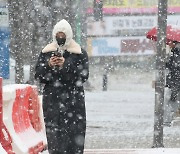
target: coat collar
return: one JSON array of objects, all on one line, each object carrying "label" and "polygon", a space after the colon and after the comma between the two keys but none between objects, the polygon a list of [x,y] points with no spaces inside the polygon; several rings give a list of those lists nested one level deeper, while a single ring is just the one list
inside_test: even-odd
[{"label": "coat collar", "polygon": [[[80,45],[77,43],[72,39],[69,44],[68,46],[60,47],[60,50],[66,50],[71,53],[77,54],[81,54],[82,53]],[[53,42],[47,45],[46,46],[42,51],[42,53],[48,53],[46,52],[56,51],[59,46],[58,47],[57,43]]]}]

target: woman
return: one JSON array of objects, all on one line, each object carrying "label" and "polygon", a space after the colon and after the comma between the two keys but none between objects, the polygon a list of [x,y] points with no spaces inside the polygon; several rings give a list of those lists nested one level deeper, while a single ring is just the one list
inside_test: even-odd
[{"label": "woman", "polygon": [[47,45],[42,51],[39,56],[37,64],[35,70],[35,78],[45,85],[43,92],[43,106],[44,118],[46,129],[47,138],[48,144],[48,149],[50,154],[83,154],[85,137],[86,123],[85,100],[84,93],[83,84],[88,78],[89,74],[89,70],[88,57],[86,52],[72,39],[73,35],[71,26],[67,21],[63,19],[55,25],[52,33],[53,37],[53,42]]},{"label": "woman", "polygon": [[166,85],[169,89],[170,87],[171,92],[171,96],[170,100],[172,101],[176,101],[177,100],[177,96],[180,90],[180,43],[176,41],[172,41],[168,43],[171,48],[172,55],[171,55],[169,60],[166,64],[166,66],[169,70],[169,74],[167,75],[166,82],[167,82]]},{"label": "woman", "polygon": [[170,95],[170,99],[166,102],[165,100],[164,111],[164,126],[171,126],[171,123],[176,112],[180,106],[178,102],[179,102],[179,98],[178,97],[180,90],[180,43],[176,41],[170,41],[168,45],[170,46],[172,54],[171,55],[168,62],[166,64],[166,68],[168,68],[169,72],[166,78],[166,88],[167,86],[170,90],[171,94]]}]

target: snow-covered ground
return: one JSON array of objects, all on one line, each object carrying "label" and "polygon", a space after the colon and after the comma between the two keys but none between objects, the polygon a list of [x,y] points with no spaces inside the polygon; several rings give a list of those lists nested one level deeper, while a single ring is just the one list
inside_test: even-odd
[{"label": "snow-covered ground", "polygon": [[[86,98],[87,120],[87,130],[85,146],[86,149],[121,149],[136,148],[140,149],[145,148],[151,148],[153,144],[154,114],[155,91],[152,87],[152,80],[154,80],[154,71],[152,70],[147,71],[147,70],[120,68],[108,74],[108,91],[102,91],[102,76],[103,70],[96,68],[91,68],[90,73],[90,77],[89,79],[92,89],[91,91],[86,91]],[[173,125],[173,126],[164,128],[164,146],[167,148],[180,148],[180,133],[179,124]],[[11,79],[4,81],[6,84],[13,83],[13,72],[11,69]],[[28,71],[28,66],[26,66],[26,70]],[[25,75],[27,79],[29,75]]]},{"label": "snow-covered ground", "polygon": [[[10,79],[6,80],[4,80],[4,83],[7,84],[13,84],[15,81],[15,60],[11,58],[10,59]],[[28,65],[24,65],[24,82],[25,82],[29,80],[29,76],[30,66]]]},{"label": "snow-covered ground", "polygon": [[176,148],[160,148],[156,149],[103,149],[105,150],[101,149],[97,149],[95,150],[91,149],[85,150],[85,153],[83,154],[178,154],[180,153],[180,149]]},{"label": "snow-covered ground", "polygon": [[[93,75],[90,79],[91,84],[94,86],[95,90],[90,92],[86,91],[87,124],[86,147],[88,149],[94,148],[95,149],[102,149],[135,148],[151,148],[153,144],[154,115],[155,91],[152,87],[152,80],[154,80],[154,71],[152,70],[148,71],[135,69],[131,69],[119,68],[117,71],[111,72],[108,76],[108,91],[102,91],[102,76],[100,73]],[[180,132],[178,124],[172,126],[164,128],[164,146],[167,148],[180,148]]]}]

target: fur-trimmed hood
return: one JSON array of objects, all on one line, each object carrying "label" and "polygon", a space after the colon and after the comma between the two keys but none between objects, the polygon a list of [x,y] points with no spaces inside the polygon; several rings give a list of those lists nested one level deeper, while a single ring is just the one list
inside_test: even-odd
[{"label": "fur-trimmed hood", "polygon": [[[77,54],[81,54],[82,53],[80,45],[77,43],[72,39],[73,35],[72,29],[69,23],[64,19],[63,19],[57,23],[54,27],[52,32],[53,42],[47,45],[42,51],[44,53],[52,51],[56,51],[58,47],[59,48],[61,49],[59,50],[67,50],[69,52]],[[57,43],[56,38],[56,34],[59,32],[63,32],[66,36],[66,41],[64,46],[60,47],[59,46]]]}]

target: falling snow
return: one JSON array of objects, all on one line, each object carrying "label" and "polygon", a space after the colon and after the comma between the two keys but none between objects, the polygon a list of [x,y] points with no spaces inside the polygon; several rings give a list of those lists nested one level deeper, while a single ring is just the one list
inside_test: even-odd
[{"label": "falling snow", "polygon": [[[151,0],[151,2],[146,0],[138,1],[129,0],[123,1],[104,1],[103,10],[96,8],[96,11],[103,11],[93,15],[93,0],[84,1],[82,0],[73,1],[69,0],[60,1],[56,0],[20,0],[16,1],[8,0],[0,0],[0,76],[4,77],[4,85],[16,83],[27,83],[40,85],[34,79],[34,68],[39,54],[46,44],[52,41],[52,30],[54,25],[63,18],[69,21],[72,26],[74,39],[88,52],[89,56],[90,73],[89,80],[84,84],[87,116],[87,128],[85,140],[85,149],[106,149],[143,148],[151,148],[153,144],[153,135],[159,135],[158,131],[154,129],[154,123],[158,122],[159,120],[155,110],[155,99],[162,100],[162,96],[154,88],[154,81],[167,74],[168,70],[159,71],[157,66],[160,62],[163,66],[171,54],[169,46],[165,46],[164,35],[159,39],[159,43],[156,44],[157,39],[157,30],[154,38],[147,39],[146,34],[150,29],[154,28],[158,29],[158,18],[169,25],[176,29],[175,33],[180,34],[180,1],[169,0],[167,19],[162,12],[158,10],[157,0]],[[172,125],[163,127],[164,133],[164,146],[168,148],[180,148],[180,132],[179,128],[180,122],[180,114],[177,109],[174,115]],[[83,115],[72,112],[67,112],[68,119],[63,119],[66,124],[76,115],[77,120],[83,120]],[[76,144],[81,146],[84,142],[84,136],[78,135],[74,139]],[[82,70],[81,74],[83,78],[88,74],[87,70],[83,70],[80,64],[78,70]],[[158,45],[163,45],[164,58],[158,51]],[[166,87],[164,92],[165,96],[165,101],[169,98],[168,88]],[[49,73],[42,79],[51,80],[53,74]],[[61,97],[65,100],[71,97],[66,93],[62,93]],[[75,85],[80,88],[83,84],[81,80],[78,80]],[[67,110],[64,104],[58,104],[63,111]],[[96,7],[102,7],[102,1],[97,1]],[[60,82],[55,81],[54,87],[62,86]],[[78,103],[75,99],[71,102],[73,106]],[[162,27],[159,27],[159,32],[164,33]],[[84,96],[84,93],[80,93],[79,96]],[[180,41],[178,34],[176,40]],[[72,125],[77,126],[76,121]],[[162,85],[164,81],[158,82]],[[160,57],[155,57],[157,53]],[[57,67],[53,69],[57,72]],[[178,61],[175,66],[178,67]],[[169,105],[165,102],[167,108]],[[163,3],[158,4],[163,6]],[[158,64],[156,63],[158,58]],[[44,64],[39,65],[44,66]]]}]

